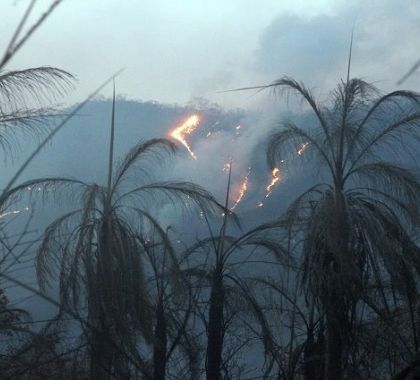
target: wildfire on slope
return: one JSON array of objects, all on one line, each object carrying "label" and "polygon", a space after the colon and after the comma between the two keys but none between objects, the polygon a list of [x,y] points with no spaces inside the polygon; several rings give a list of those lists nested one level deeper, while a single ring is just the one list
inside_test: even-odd
[{"label": "wildfire on slope", "polygon": [[222,170],[224,172],[228,172],[230,170],[231,166],[231,162],[227,162],[229,163],[225,163]]},{"label": "wildfire on slope", "polygon": [[[274,168],[271,173],[271,181],[267,187],[266,188],[266,193],[264,198],[268,198],[271,194],[274,188],[278,183],[280,180],[280,172],[279,168]],[[258,205],[258,207],[263,207],[264,205],[263,201],[261,201]]]},{"label": "wildfire on slope", "polygon": [[251,174],[251,169],[249,168],[247,173],[240,185],[238,195],[236,199],[234,204],[231,209],[233,211],[243,199],[248,189],[249,178],[250,172]]},{"label": "wildfire on slope", "polygon": [[272,178],[270,183],[266,188],[267,194],[266,192],[265,198],[267,198],[272,192],[274,187],[280,180],[280,171],[278,168],[274,168],[272,171],[271,176],[272,174]]},{"label": "wildfire on slope", "polygon": [[198,126],[200,122],[200,118],[197,114],[193,114],[186,119],[181,125],[177,127],[171,132],[170,131],[170,136],[180,142],[187,150],[193,159],[197,159],[196,155],[195,155],[190,146],[186,138],[193,132],[195,131]]},{"label": "wildfire on slope", "polygon": [[[277,185],[281,178],[280,177],[280,169],[275,167],[272,171],[271,176],[271,180],[270,184],[266,187],[266,193],[264,198],[268,198],[271,194],[273,191],[275,186]],[[307,143],[302,143],[296,151],[297,155],[302,156],[307,148],[310,144],[309,142],[305,142]],[[264,206],[264,202],[260,201],[257,206],[257,207],[261,207],[260,208]],[[279,161],[283,164],[285,163],[285,160],[283,160]]]}]

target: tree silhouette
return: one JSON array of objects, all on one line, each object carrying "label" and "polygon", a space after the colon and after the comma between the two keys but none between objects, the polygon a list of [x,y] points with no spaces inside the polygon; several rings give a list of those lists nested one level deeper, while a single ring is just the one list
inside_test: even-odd
[{"label": "tree silhouette", "polygon": [[[226,333],[232,315],[228,316],[228,308],[234,309],[233,305],[239,305],[240,312],[252,315],[261,330],[260,337],[268,354],[272,346],[270,329],[263,310],[253,289],[255,285],[252,276],[244,276],[241,270],[250,260],[258,261],[257,255],[266,252],[276,255],[280,260],[285,253],[282,243],[278,238],[278,229],[281,225],[277,222],[263,224],[239,236],[235,236],[228,233],[228,225],[233,221],[238,225],[239,221],[235,214],[229,210],[229,203],[231,172],[230,164],[228,184],[226,194],[225,207],[228,211],[223,214],[223,219],[218,233],[214,235],[210,223],[205,214],[203,216],[206,222],[210,236],[199,240],[187,249],[186,254],[190,255],[200,253],[203,259],[198,261],[196,265],[185,272],[201,279],[200,287],[209,289],[209,295],[205,303],[208,307],[205,319],[207,334],[206,361],[206,379],[211,380],[217,380],[223,378],[223,371],[226,372],[227,360],[224,356]],[[239,313],[237,309],[232,314]]]},{"label": "tree silhouette", "polygon": [[267,153],[269,165],[274,168],[287,153],[305,143],[306,151],[297,157],[309,167],[325,169],[323,178],[296,198],[288,208],[285,218],[294,239],[303,238],[301,275],[302,285],[308,297],[313,299],[325,321],[326,339],[325,378],[329,380],[341,378],[346,359],[345,354],[349,341],[358,302],[362,299],[368,300],[368,284],[373,282],[383,289],[386,281],[390,280],[393,288],[401,290],[403,286],[415,284],[415,277],[420,271],[419,250],[410,236],[412,229],[416,223],[420,202],[420,182],[414,172],[401,164],[401,151],[409,153],[414,141],[418,141],[420,122],[419,95],[408,91],[396,91],[380,96],[374,87],[358,78],[342,82],[332,94],[330,104],[321,105],[303,84],[289,78],[283,78],[259,89],[269,88],[294,92],[309,107],[315,117],[315,122],[308,129],[288,121],[270,138]]},{"label": "tree silhouette", "polygon": [[[58,276],[60,287],[60,299],[63,304],[77,310],[84,304],[87,308],[87,317],[90,325],[95,326],[94,331],[86,331],[89,337],[92,379],[105,379],[111,377],[128,378],[130,370],[130,348],[135,347],[134,340],[141,336],[149,343],[152,339],[150,304],[147,295],[142,264],[144,249],[139,236],[146,240],[151,227],[166,242],[165,231],[148,210],[153,202],[165,201],[175,205],[181,201],[185,204],[196,205],[206,212],[212,212],[219,207],[212,195],[197,185],[187,182],[146,182],[150,177],[147,167],[163,159],[163,155],[176,153],[176,145],[165,139],[154,139],[139,143],[132,148],[118,166],[114,168],[114,141],[115,95],[114,91],[111,128],[111,136],[107,185],[78,182],[81,199],[81,207],[64,215],[53,222],[47,229],[37,255],[36,269],[40,283],[45,289],[50,277]],[[145,371],[144,363],[137,362],[137,369]]]}]

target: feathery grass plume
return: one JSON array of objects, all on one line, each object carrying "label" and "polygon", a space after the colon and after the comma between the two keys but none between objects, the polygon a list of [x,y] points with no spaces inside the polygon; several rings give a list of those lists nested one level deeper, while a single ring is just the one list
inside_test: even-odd
[{"label": "feathery grass plume", "polygon": [[21,139],[25,134],[38,139],[48,134],[51,129],[52,123],[62,114],[58,108],[50,106],[44,106],[45,102],[48,103],[60,96],[64,95],[70,87],[73,79],[73,76],[65,71],[50,67],[40,67],[18,71],[0,72],[0,147],[2,150],[5,158],[13,157],[16,151],[20,146]]},{"label": "feathery grass plume", "polygon": [[[201,287],[209,287],[209,298],[205,301],[206,309],[201,312],[207,332],[206,363],[206,379],[222,379],[223,366],[228,365],[223,358],[226,351],[225,339],[228,335],[227,325],[225,321],[240,313],[244,313],[244,304],[249,306],[245,313],[249,312],[254,318],[261,330],[261,337],[266,353],[272,355],[273,347],[270,330],[263,311],[252,291],[251,280],[244,277],[240,269],[250,262],[255,262],[258,253],[267,252],[273,253],[280,259],[284,258],[285,251],[282,243],[278,239],[278,231],[281,227],[281,223],[275,222],[262,225],[238,237],[228,234],[228,225],[231,220],[235,220],[233,212],[229,211],[224,214],[222,223],[218,234],[214,234],[205,213],[204,216],[210,236],[196,242],[186,249],[185,254],[191,257],[195,254],[200,254],[201,260],[195,259],[196,265],[183,273],[191,277],[198,277],[202,283]],[[229,210],[229,199],[231,172],[230,166],[224,209]],[[237,304],[237,309],[233,306]]]},{"label": "feathery grass plume", "polygon": [[313,184],[290,204],[283,220],[289,227],[294,239],[303,237],[301,273],[302,286],[308,298],[315,301],[320,314],[325,318],[327,355],[325,361],[327,380],[340,378],[346,362],[345,354],[353,328],[356,307],[372,283],[383,288],[389,279],[394,289],[402,291],[402,284],[416,284],[415,278],[420,274],[420,251],[412,238],[412,233],[418,222],[420,202],[420,181],[415,172],[401,164],[402,155],[413,154],[413,142],[418,142],[420,137],[420,94],[408,91],[396,91],[382,95],[371,85],[359,79],[353,79],[340,83],[327,104],[321,104],[303,84],[291,78],[285,77],[268,85],[255,88],[294,93],[308,105],[317,122],[310,127],[304,127],[289,121],[270,137],[267,150],[267,161],[271,168],[276,167],[285,154],[302,144],[308,144],[304,154],[299,156],[299,160],[308,167],[325,170],[324,180]]},{"label": "feathery grass plume", "polygon": [[72,86],[72,82],[74,78],[71,74],[66,71],[56,68],[48,66],[43,66],[39,67],[31,68],[15,71],[0,72],[0,103],[2,109],[17,109],[25,105],[29,102],[41,104],[45,100],[49,102],[58,98],[56,97],[65,95]]},{"label": "feathery grass plume", "polygon": [[155,216],[149,212],[151,200],[164,201],[174,205],[179,201],[188,202],[210,212],[224,210],[209,193],[197,185],[186,182],[158,182],[149,184],[145,182],[149,177],[147,167],[161,160],[164,154],[173,154],[176,150],[174,144],[164,139],[155,139],[139,143],[133,147],[114,171],[113,155],[115,108],[115,91],[111,119],[111,136],[107,185],[81,183],[81,204],[79,209],[69,212],[52,223],[47,229],[37,255],[36,269],[40,285],[45,289],[51,279],[59,280],[60,297],[62,304],[74,310],[86,305],[88,321],[97,328],[88,336],[91,350],[91,375],[105,378],[113,371],[130,371],[131,364],[105,340],[105,336],[125,349],[129,355],[137,355],[130,350],[136,349],[136,339],[143,338],[147,343],[152,340],[150,301],[147,294],[143,268],[145,249],[139,237],[145,237],[153,229],[168,252],[172,252],[164,230]]},{"label": "feathery grass plume", "polygon": [[[163,241],[162,231],[152,231],[146,240],[140,237],[144,250],[144,264],[147,275],[147,291],[149,295],[151,309],[153,320],[153,336],[151,353],[146,353],[144,357],[151,356],[150,378],[156,380],[175,377],[190,371],[195,372],[194,368],[196,364],[196,358],[200,353],[197,347],[192,348],[191,342],[198,339],[197,332],[194,327],[196,322],[195,309],[201,289],[193,284],[188,277],[183,275],[184,270],[190,267],[187,254],[178,258],[168,236]],[[169,234],[169,228],[164,233]]]}]

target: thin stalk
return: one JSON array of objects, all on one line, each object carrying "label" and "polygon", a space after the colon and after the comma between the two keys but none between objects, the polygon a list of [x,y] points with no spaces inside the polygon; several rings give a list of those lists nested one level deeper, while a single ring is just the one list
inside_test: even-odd
[{"label": "thin stalk", "polygon": [[110,138],[109,155],[108,177],[108,187],[107,185],[108,198],[112,197],[111,196],[112,173],[113,167],[114,145],[115,123],[115,79],[113,82],[113,100],[112,105],[111,126]]},{"label": "thin stalk", "polygon": [[225,201],[225,210],[224,215],[223,222],[220,233],[220,237],[218,241],[217,251],[216,252],[217,258],[217,262],[222,261],[223,259],[224,239],[226,234],[226,230],[229,214],[230,212],[229,205],[230,187],[231,181],[232,161],[231,159],[229,166],[228,180]]},{"label": "thin stalk", "polygon": [[36,2],[36,0],[32,0],[30,4],[28,6],[21,20],[18,25],[14,34],[12,37],[6,50],[4,56],[0,65],[0,69],[7,62],[11,55],[16,41],[32,10]]}]

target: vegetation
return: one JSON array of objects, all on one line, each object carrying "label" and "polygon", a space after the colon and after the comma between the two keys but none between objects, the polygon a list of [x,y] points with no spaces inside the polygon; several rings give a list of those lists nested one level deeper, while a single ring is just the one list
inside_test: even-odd
[{"label": "vegetation", "polygon": [[[6,72],[7,63],[60,2],[56,0],[43,16],[33,24],[26,35],[19,37],[34,2],[30,4],[0,63],[0,146],[6,158],[12,158],[24,132],[38,138],[39,144],[5,186],[0,197],[0,380],[13,379],[208,379],[272,379],[285,380],[404,379],[417,378],[420,370],[420,305],[419,300],[420,248],[417,242],[420,211],[420,177],[408,163],[420,139],[420,94],[400,90],[383,95],[368,82],[348,76],[331,94],[328,102],[320,103],[302,83],[287,77],[257,88],[296,94],[313,115],[309,126],[287,121],[270,136],[265,153],[270,170],[280,167],[283,160],[292,160],[297,147],[305,146],[305,153],[298,155],[300,165],[320,172],[315,182],[291,201],[283,215],[274,221],[260,220],[259,225],[245,232],[230,203],[232,164],[229,168],[225,202],[221,205],[208,190],[188,181],[152,181],[154,173],[166,157],[174,157],[178,146],[164,137],[135,143],[120,162],[114,158],[114,142],[118,135],[114,86],[110,123],[110,140],[105,183],[62,177],[37,178],[18,183],[20,177],[42,148],[109,80],[66,116],[49,104],[72,84],[72,75],[58,68],[42,67]],[[2,218],[17,204],[40,193],[44,198],[71,199],[74,206],[52,221],[38,239],[29,240],[31,222],[12,230]],[[9,285],[22,288],[55,307],[56,315],[45,321],[32,321],[29,313],[14,306],[7,295]],[[195,239],[180,239],[175,226],[168,225],[158,212],[163,206],[171,209],[171,216],[186,216],[186,224],[206,226],[206,235],[197,231]],[[11,270],[35,244],[37,285],[28,285]]]},{"label": "vegetation", "polygon": [[[360,79],[351,79],[341,84],[333,94],[330,108],[319,105],[310,92],[301,84],[287,77],[271,84],[277,88],[283,87],[296,92],[306,101],[316,116],[316,126],[306,129],[290,122],[271,137],[267,151],[268,162],[273,168],[278,162],[282,153],[291,144],[309,143],[303,159],[326,168],[326,180],[315,184],[297,198],[289,207],[285,215],[285,221],[292,236],[302,236],[302,243],[299,252],[301,263],[299,273],[302,288],[309,302],[315,304],[315,310],[325,329],[325,361],[324,375],[326,379],[340,379],[347,360],[346,353],[353,337],[356,323],[360,323],[360,309],[363,302],[374,310],[387,306],[387,297],[384,290],[389,288],[406,298],[412,308],[416,291],[416,279],[419,274],[420,253],[412,237],[417,223],[420,183],[413,172],[391,160],[394,152],[408,147],[408,137],[419,138],[418,129],[420,121],[419,98],[417,94],[406,91],[398,91],[379,97],[375,88]],[[375,296],[370,292],[372,288],[382,293],[383,305],[375,305]],[[416,337],[414,323],[412,336]]]}]

